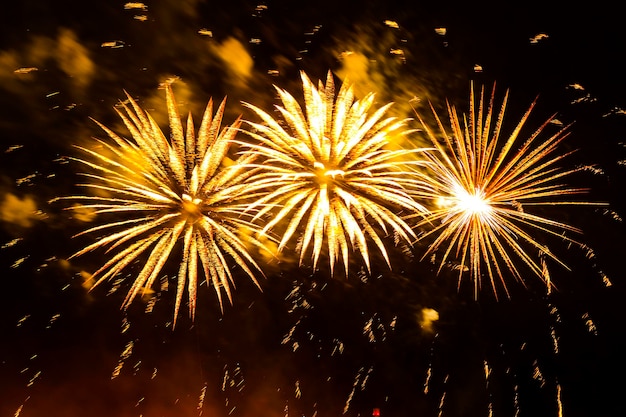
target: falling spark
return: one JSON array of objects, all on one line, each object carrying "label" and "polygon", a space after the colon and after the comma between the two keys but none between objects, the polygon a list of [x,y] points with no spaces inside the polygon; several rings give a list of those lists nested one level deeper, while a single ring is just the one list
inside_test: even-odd
[{"label": "falling spark", "polygon": [[549,35],[548,35],[544,33],[540,33],[530,38],[529,39],[530,43],[532,44],[536,44],[545,39],[549,38]]},{"label": "falling spark", "polygon": [[28,314],[19,319],[17,324],[16,327],[21,327],[24,323],[27,320],[31,317],[30,314]]},{"label": "falling spark", "polygon": [[519,395],[519,388],[517,384],[513,387],[514,393],[514,404],[515,412],[514,417],[518,417],[520,412]]},{"label": "falling spark", "polygon": [[484,360],[484,364],[485,382],[485,388],[488,393],[489,398],[488,407],[488,417],[492,417],[493,415],[493,406],[492,395],[490,391],[490,378],[492,370],[491,369],[487,360]]},{"label": "falling spark", "polygon": [[343,342],[337,339],[333,339],[334,345],[331,355],[332,356],[336,353],[343,354],[344,349],[344,345]]},{"label": "falling spark", "polygon": [[370,343],[372,343],[376,342],[376,337],[374,333],[372,328],[373,322],[373,317],[366,322],[366,323],[363,330],[363,334],[367,335]]},{"label": "falling spark", "polygon": [[15,74],[27,74],[36,71],[38,71],[38,68],[34,67],[22,67],[15,70],[14,71]]},{"label": "falling spark", "polygon": [[441,142],[421,118],[422,125],[437,151],[428,154],[432,163],[429,167],[432,172],[421,176],[433,186],[430,195],[425,196],[435,207],[419,225],[433,225],[432,229],[421,237],[434,236],[434,240],[425,253],[424,258],[444,248],[439,271],[454,257],[459,258],[459,286],[464,270],[468,269],[474,284],[474,292],[476,297],[486,274],[497,297],[497,278],[508,295],[505,279],[505,270],[524,283],[516,258],[541,279],[546,271],[532,255],[533,251],[567,268],[565,264],[554,255],[547,246],[535,238],[534,231],[548,234],[577,245],[582,246],[562,232],[580,233],[578,228],[529,212],[527,208],[558,205],[602,205],[593,203],[562,201],[558,198],[583,193],[585,189],[571,188],[558,182],[578,169],[562,170],[556,165],[570,154],[556,154],[558,146],[567,136],[567,126],[545,139],[540,134],[553,119],[549,119],[522,143],[518,144],[520,133],[534,106],[534,102],[521,119],[513,132],[503,141],[500,135],[508,97],[506,93],[499,114],[495,114],[494,103],[495,87],[487,103],[482,89],[479,97],[475,97],[472,84],[469,117],[465,117],[462,124],[456,109],[448,104],[448,112],[452,131],[450,135],[435,112],[435,117],[442,136]]},{"label": "falling spark", "polygon": [[45,327],[48,329],[50,329],[52,325],[53,324],[59,319],[61,315],[57,313],[58,314],[54,314],[49,321],[49,324]]},{"label": "falling spark", "polygon": [[587,312],[582,315],[582,318],[585,322],[586,327],[587,325],[587,330],[592,334],[597,336],[598,333],[595,324]]},{"label": "falling spark", "polygon": [[200,417],[203,413],[203,408],[207,390],[208,384],[206,381],[200,393],[197,409]]},{"label": "falling spark", "polygon": [[9,146],[5,151],[5,153],[10,153],[15,151],[24,147],[24,145],[11,145],[13,146]]},{"label": "falling spark", "polygon": [[391,28],[398,29],[399,29],[399,24],[395,21],[390,20],[386,20],[385,19],[384,24]]},{"label": "falling spark", "polygon": [[611,287],[612,285],[612,283],[608,276],[602,271],[599,271],[599,273],[602,278],[603,282],[606,287]]},{"label": "falling spark", "polygon": [[295,382],[295,397],[300,399],[302,394],[300,386],[300,382],[301,381],[297,380]]},{"label": "falling spark", "polygon": [[111,381],[119,376],[124,365],[126,360],[132,355],[134,345],[134,341],[129,341],[126,345],[124,349],[120,355],[120,358],[117,365],[114,370],[111,376]]},{"label": "falling spark", "polygon": [[31,256],[27,255],[16,260],[11,266],[11,268],[15,269],[22,265],[24,261],[25,261]]},{"label": "falling spark", "polygon": [[18,243],[24,239],[20,238],[16,238],[9,241],[7,242],[0,247],[2,249],[4,249],[15,246]]},{"label": "falling spark", "polygon": [[363,381],[360,381],[366,368],[361,367],[357,373],[353,384],[352,389],[348,397],[344,406],[343,413],[344,415],[348,412],[350,405],[357,388],[359,385],[362,391],[364,388],[364,384],[373,368],[370,367]]},{"label": "falling spark", "polygon": [[557,389],[557,393],[556,398],[558,410],[558,417],[563,417],[563,407],[561,399],[561,387],[559,383],[558,382],[556,387]]},{"label": "falling spark", "polygon": [[257,218],[273,213],[273,218],[264,226],[263,233],[281,224],[284,228],[278,249],[280,253],[300,228],[304,229],[297,248],[300,252],[300,264],[309,249],[315,269],[326,244],[332,275],[336,264],[341,260],[347,273],[350,249],[359,252],[369,272],[370,268],[368,240],[372,240],[389,265],[390,263],[379,229],[396,234],[408,242],[416,235],[397,213],[396,207],[410,213],[423,212],[424,208],[411,197],[408,190],[421,186],[410,174],[406,160],[420,150],[388,150],[390,136],[408,133],[401,130],[406,121],[391,118],[380,120],[391,104],[386,105],[369,115],[375,95],[369,94],[361,100],[355,100],[352,88],[347,82],[342,85],[335,100],[334,78],[329,71],[325,86],[320,80],[318,88],[302,73],[305,107],[301,108],[295,98],[285,91],[276,87],[283,105],[276,108],[287,125],[287,129],[269,114],[255,106],[245,103],[264,123],[248,122],[252,129],[248,133],[259,144],[244,144],[253,155],[257,155],[265,161],[252,167],[264,170],[251,179],[258,187],[266,190],[267,194],[256,201],[254,206],[260,207]]},{"label": "falling spark", "polygon": [[36,173],[32,174],[30,174],[24,177],[15,180],[16,184],[16,185],[21,186],[25,184],[29,185],[32,184],[32,180],[37,177],[38,174]]},{"label": "falling spark", "polygon": [[[444,389],[444,391],[440,399],[438,409],[438,417],[441,417],[443,414],[443,409],[447,393]],[[449,374],[447,374],[444,379],[443,382],[444,388],[447,383],[449,378]]]},{"label": "falling spark", "polygon": [[134,140],[124,138],[98,123],[115,143],[98,140],[96,150],[79,147],[87,156],[76,160],[92,169],[93,173],[82,174],[89,180],[83,186],[95,191],[95,195],[64,197],[84,202],[80,209],[92,209],[97,214],[115,214],[124,216],[88,229],[80,234],[108,232],[105,236],[76,253],[73,258],[100,248],[117,249],[93,275],[97,284],[115,277],[141,257],[144,252],[149,252],[124,301],[124,309],[139,295],[149,291],[176,247],[182,248],[177,279],[174,325],[187,286],[190,318],[194,318],[200,269],[213,285],[222,308],[222,290],[232,303],[231,287],[235,281],[229,265],[230,259],[258,285],[253,270],[260,271],[239,236],[240,230],[251,230],[247,235],[248,242],[262,246],[254,237],[257,227],[250,222],[243,199],[250,192],[244,180],[255,172],[242,167],[252,161],[251,156],[243,156],[231,164],[224,164],[229,148],[239,126],[240,120],[220,131],[225,100],[212,115],[213,103],[210,99],[197,135],[190,113],[185,130],[170,85],[166,83],[165,88],[171,135],[169,141],[151,116],[128,95],[128,104],[123,102],[117,111]]},{"label": "falling spark", "polygon": [[597,98],[593,97],[590,93],[578,98],[571,101],[570,104],[590,103],[598,101],[597,100]]},{"label": "falling spark", "polygon": [[124,9],[129,10],[135,9],[139,9],[145,11],[148,9],[147,5],[143,4],[145,3],[137,2],[129,2],[124,5]]},{"label": "falling spark", "polygon": [[540,369],[537,361],[536,359],[533,363],[533,376],[532,374],[533,379],[534,379],[539,382],[540,386],[540,387],[544,387],[546,382]]},{"label": "falling spark", "polygon": [[551,337],[553,344],[553,350],[555,354],[559,354],[559,338],[556,332],[555,328],[554,323],[560,323],[561,319],[560,315],[556,306],[554,306],[550,303],[547,304],[550,309],[549,313],[551,318],[553,319],[550,325],[550,331]]},{"label": "falling spark", "polygon": [[32,386],[35,382],[40,376],[42,372],[41,371],[37,371],[32,377],[28,383],[27,386],[28,387]]},{"label": "falling spark", "polygon": [[106,48],[110,48],[114,49],[121,48],[125,46],[125,42],[124,42],[120,40],[116,40],[112,41],[103,42],[100,47]]}]

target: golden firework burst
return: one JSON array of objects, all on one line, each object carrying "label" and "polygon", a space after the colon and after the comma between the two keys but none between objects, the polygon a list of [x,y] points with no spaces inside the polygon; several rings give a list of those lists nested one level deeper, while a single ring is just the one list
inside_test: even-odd
[{"label": "golden firework burst", "polygon": [[131,135],[132,140],[120,136],[96,121],[113,141],[98,140],[93,149],[79,147],[87,156],[74,159],[92,169],[83,175],[88,179],[82,186],[93,191],[92,195],[67,197],[82,202],[82,207],[113,216],[111,220],[80,233],[103,234],[97,241],[72,256],[78,256],[97,249],[106,248],[111,257],[94,274],[98,284],[118,274],[134,262],[141,259],[142,266],[132,285],[124,302],[126,308],[140,292],[150,289],[175,249],[183,251],[179,260],[174,320],[176,320],[186,286],[188,292],[190,317],[194,316],[199,278],[198,270],[202,270],[208,282],[213,285],[222,308],[222,290],[232,303],[231,288],[234,284],[230,263],[235,263],[259,286],[254,273],[260,271],[241,238],[243,230],[247,231],[246,239],[260,245],[254,237],[258,227],[250,222],[251,214],[246,210],[247,186],[245,180],[254,172],[244,167],[252,161],[253,155],[242,156],[232,164],[225,164],[230,146],[241,123],[240,119],[220,131],[225,103],[224,99],[213,116],[213,104],[210,100],[196,135],[191,113],[184,128],[171,87],[168,83],[165,88],[171,135],[168,141],[153,118],[130,97],[116,110]]},{"label": "golden firework burst", "polygon": [[418,150],[388,149],[390,138],[406,134],[405,121],[393,117],[383,118],[391,103],[370,112],[374,104],[374,95],[370,94],[360,100],[355,99],[352,88],[347,82],[342,85],[336,97],[333,76],[329,71],[325,85],[320,81],[317,88],[303,72],[301,76],[304,93],[304,109],[288,91],[275,87],[283,104],[275,107],[283,119],[278,120],[254,105],[245,103],[264,123],[247,122],[251,128],[247,133],[258,142],[245,144],[249,153],[258,156],[262,162],[253,167],[263,169],[253,179],[255,186],[267,189],[267,195],[258,199],[254,206],[259,208],[257,219],[271,212],[273,216],[264,226],[264,232],[277,228],[281,229],[279,252],[298,234],[302,233],[296,248],[300,253],[300,264],[310,249],[314,269],[326,247],[332,275],[336,263],[341,260],[347,273],[350,251],[358,251],[369,270],[368,240],[372,241],[390,265],[383,238],[385,234],[392,233],[408,242],[416,237],[411,228],[398,213],[412,214],[425,210],[411,196],[408,190],[422,186],[407,166],[416,160],[413,156]]},{"label": "golden firework burst", "polygon": [[567,125],[550,136],[542,135],[546,127],[554,120],[554,116],[548,119],[522,143],[520,134],[535,104],[531,105],[508,137],[500,137],[508,95],[507,91],[497,116],[494,103],[495,86],[487,103],[483,88],[478,96],[471,87],[469,116],[461,120],[455,108],[448,103],[447,109],[451,128],[450,133],[432,108],[440,134],[440,139],[420,117],[421,122],[435,149],[428,153],[430,170],[427,174],[419,174],[424,181],[430,183],[431,191],[423,194],[433,208],[419,225],[429,224],[434,227],[422,237],[435,236],[424,256],[432,255],[442,248],[439,270],[451,259],[459,261],[459,284],[464,270],[468,270],[475,285],[474,291],[477,296],[484,274],[488,278],[497,297],[497,278],[508,295],[505,270],[523,283],[523,277],[518,265],[519,261],[552,286],[543,260],[551,259],[566,267],[548,248],[535,237],[537,232],[557,236],[568,242],[577,243],[565,233],[581,231],[573,226],[532,213],[532,208],[539,206],[591,204],[586,202],[564,201],[564,197],[584,193],[584,189],[570,187],[560,181],[578,169],[564,170],[557,165],[572,152],[558,153],[559,144],[569,135]]}]

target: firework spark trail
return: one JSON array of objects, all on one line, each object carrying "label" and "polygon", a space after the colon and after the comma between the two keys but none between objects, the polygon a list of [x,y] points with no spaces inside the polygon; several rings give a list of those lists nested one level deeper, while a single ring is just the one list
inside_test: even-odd
[{"label": "firework spark trail", "polygon": [[336,96],[333,75],[329,71],[325,85],[320,81],[317,88],[303,72],[301,75],[304,93],[304,109],[289,92],[276,87],[283,106],[275,106],[283,120],[277,121],[269,114],[254,105],[245,103],[264,123],[247,122],[251,128],[247,133],[259,143],[241,143],[254,155],[258,155],[261,162],[250,166],[262,169],[253,179],[257,187],[268,190],[267,195],[258,199],[254,206],[259,208],[257,219],[271,213],[274,217],[263,227],[266,232],[279,226],[283,229],[278,250],[283,250],[298,231],[304,229],[297,248],[300,252],[300,264],[310,249],[314,269],[326,243],[332,275],[336,263],[342,262],[347,273],[350,251],[358,251],[369,271],[370,267],[368,240],[372,241],[389,265],[389,259],[382,238],[389,232],[408,242],[415,238],[414,232],[397,212],[402,210],[406,214],[423,213],[425,209],[412,198],[409,191],[423,186],[421,181],[410,175],[409,165],[424,163],[413,157],[421,150],[388,150],[391,137],[404,135],[409,132],[404,121],[391,117],[382,119],[390,103],[371,113],[375,95],[369,94],[361,100],[356,100],[351,86],[344,82]]},{"label": "firework spark trail", "polygon": [[580,233],[578,228],[525,211],[528,207],[537,206],[598,204],[585,202],[561,201],[560,198],[585,193],[584,189],[569,187],[559,182],[579,169],[564,170],[556,166],[571,153],[557,153],[558,146],[568,135],[566,126],[544,139],[541,134],[554,117],[546,121],[520,145],[520,133],[535,104],[531,105],[508,137],[501,137],[501,129],[508,98],[507,92],[497,115],[494,103],[495,87],[487,100],[483,89],[477,96],[472,85],[469,115],[461,120],[455,108],[448,104],[447,108],[451,127],[451,134],[433,109],[442,140],[440,140],[418,114],[419,119],[437,151],[428,153],[430,173],[417,173],[433,188],[423,196],[435,207],[418,226],[433,225],[424,237],[431,235],[434,240],[423,256],[432,255],[443,248],[439,271],[451,258],[459,258],[459,285],[464,270],[468,270],[474,282],[474,289],[476,296],[485,272],[497,297],[497,277],[508,295],[504,270],[508,270],[514,277],[524,284],[516,258],[538,276],[545,279],[541,262],[533,255],[533,251],[567,268],[546,246],[534,237],[534,232],[543,232],[580,246],[580,243],[565,235],[564,232]]},{"label": "firework spark trail", "polygon": [[114,142],[99,141],[96,150],[80,147],[87,157],[74,159],[92,169],[92,173],[82,174],[88,179],[82,186],[92,189],[95,195],[65,197],[83,203],[82,209],[92,209],[97,214],[114,214],[124,216],[91,228],[80,234],[109,233],[72,256],[79,256],[96,249],[106,248],[112,254],[103,266],[94,273],[98,284],[117,275],[144,254],[148,254],[143,267],[135,279],[124,302],[126,308],[137,295],[150,289],[176,247],[181,246],[182,252],[178,268],[174,325],[187,286],[190,318],[194,317],[200,268],[213,285],[222,308],[222,291],[232,300],[231,287],[235,284],[228,260],[233,261],[259,286],[254,274],[261,271],[238,234],[244,230],[250,243],[263,247],[255,237],[258,227],[251,223],[245,199],[252,198],[245,181],[255,171],[242,167],[252,162],[253,155],[242,156],[232,164],[225,164],[228,151],[240,124],[239,120],[219,131],[226,101],[222,101],[214,116],[212,99],[208,104],[197,134],[190,113],[184,129],[170,84],[165,85],[171,137],[169,141],[151,116],[141,108],[131,97],[116,110],[133,139],[124,138],[98,123]]},{"label": "firework spark trail", "polygon": [[364,391],[366,387],[367,382],[371,373],[373,369],[373,366],[370,366],[366,373],[364,367],[361,367],[357,373],[351,390],[349,394],[343,409],[343,414],[347,413],[349,409],[355,393],[358,387],[362,391]]}]

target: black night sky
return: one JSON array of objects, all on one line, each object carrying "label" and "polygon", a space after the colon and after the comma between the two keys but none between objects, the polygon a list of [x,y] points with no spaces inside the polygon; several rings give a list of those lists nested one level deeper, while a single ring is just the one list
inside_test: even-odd
[{"label": "black night sky", "polygon": [[[625,337],[624,296],[626,153],[626,28],[621,8],[609,2],[557,5],[541,2],[490,5],[471,3],[405,1],[165,0],[142,3],[27,0],[4,5],[0,14],[0,364],[0,417],[159,416],[372,416],[616,416],[624,414]],[[511,297],[495,299],[488,287],[475,300],[468,280],[457,289],[456,273],[420,259],[427,242],[419,242],[411,249],[396,247],[390,250],[392,270],[372,251],[372,274],[361,273],[356,256],[349,276],[330,278],[327,267],[298,266],[286,253],[284,262],[268,261],[260,290],[242,273],[232,303],[221,312],[213,290],[201,286],[195,322],[183,315],[172,331],[174,292],[159,288],[120,311],[131,276],[117,285],[108,282],[88,292],[84,279],[102,264],[105,252],[67,259],[95,238],[91,235],[72,238],[92,222],[65,209],[69,204],[52,200],[77,193],[79,165],[67,159],[94,137],[106,137],[91,118],[121,130],[114,107],[127,91],[167,127],[161,83],[175,76],[174,90],[180,103],[199,117],[208,99],[228,97],[225,122],[230,123],[240,114],[253,118],[242,101],[270,110],[277,101],[272,84],[301,97],[300,71],[322,80],[330,69],[338,82],[346,77],[354,81],[357,95],[373,91],[379,103],[393,102],[396,115],[412,118],[412,107],[428,115],[428,102],[443,112],[447,100],[461,109],[467,108],[470,84],[491,86],[495,83],[498,97],[510,90],[505,123],[515,124],[535,98],[539,99],[528,124],[537,127],[551,115],[572,128],[561,152],[577,150],[562,163],[586,168],[567,178],[576,187],[590,188],[585,200],[609,203],[604,206],[555,207],[550,215],[583,230],[583,249],[554,238],[547,243],[571,270],[550,264],[550,275],[557,288],[548,295],[544,284],[531,274],[523,285],[510,278]],[[164,272],[175,277],[176,264]]]}]

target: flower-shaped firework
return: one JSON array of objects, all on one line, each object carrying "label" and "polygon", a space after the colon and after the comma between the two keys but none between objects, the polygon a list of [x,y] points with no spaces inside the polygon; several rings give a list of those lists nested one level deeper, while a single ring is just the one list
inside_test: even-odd
[{"label": "flower-shaped firework", "polygon": [[404,121],[393,117],[383,118],[390,105],[386,105],[369,114],[374,102],[374,95],[370,94],[357,101],[349,84],[344,82],[335,98],[333,75],[329,72],[325,85],[320,81],[317,89],[305,74],[301,75],[304,93],[304,109],[289,92],[276,87],[283,106],[275,106],[283,120],[278,120],[254,105],[246,104],[264,123],[248,122],[252,128],[248,134],[258,142],[246,144],[251,154],[257,155],[262,162],[255,166],[263,170],[253,178],[254,185],[267,189],[267,195],[258,199],[255,206],[259,208],[257,219],[271,212],[273,216],[265,225],[263,231],[280,228],[280,251],[297,234],[302,233],[297,247],[300,252],[300,263],[310,250],[314,268],[326,247],[332,275],[336,263],[342,261],[347,273],[350,251],[358,251],[369,270],[370,266],[368,240],[372,241],[389,264],[389,260],[383,239],[386,234],[393,233],[408,242],[415,238],[414,232],[398,213],[413,214],[425,210],[411,196],[409,190],[421,187],[419,182],[406,165],[415,162],[414,154],[418,150],[389,149],[390,138],[398,137],[408,132]]},{"label": "flower-shaped firework", "polygon": [[569,187],[559,181],[578,169],[562,170],[556,165],[570,153],[558,153],[558,146],[567,135],[567,125],[548,137],[540,135],[555,117],[548,119],[525,140],[520,143],[520,133],[534,106],[534,102],[507,138],[500,135],[508,94],[504,98],[500,111],[494,120],[494,90],[487,104],[483,90],[477,99],[472,86],[469,116],[461,121],[455,108],[447,105],[451,130],[450,134],[433,109],[440,133],[441,139],[420,119],[436,150],[429,154],[431,171],[422,178],[431,185],[430,203],[433,208],[420,225],[430,224],[435,227],[422,237],[435,236],[424,256],[443,250],[439,269],[452,257],[460,261],[459,281],[464,270],[469,270],[477,294],[484,273],[490,282],[495,293],[498,278],[508,295],[504,279],[506,270],[523,283],[522,274],[517,261],[529,268],[533,273],[549,282],[544,260],[549,258],[565,266],[545,245],[535,238],[535,232],[542,232],[559,237],[569,242],[577,243],[562,232],[579,232],[578,228],[530,212],[534,207],[567,204],[590,204],[585,202],[563,201],[563,197],[584,193],[583,189]]},{"label": "flower-shaped firework", "polygon": [[[79,147],[87,156],[76,160],[92,168],[92,173],[84,174],[88,181],[81,185],[95,191],[94,195],[69,197],[85,203],[82,207],[93,209],[98,214],[114,215],[113,220],[91,228],[82,233],[105,233],[102,237],[73,256],[79,256],[95,249],[106,248],[113,254],[94,274],[98,283],[119,273],[135,261],[141,259],[143,266],[133,282],[123,306],[128,306],[142,290],[151,287],[174,251],[181,251],[178,270],[175,315],[176,319],[186,285],[188,291],[190,316],[194,315],[200,268],[212,284],[222,306],[222,290],[232,302],[231,286],[234,282],[230,264],[236,264],[256,283],[255,273],[259,268],[248,252],[242,236],[260,245],[253,235],[257,227],[249,221],[251,216],[244,201],[249,197],[245,180],[254,172],[243,167],[252,161],[252,155],[242,157],[233,163],[226,164],[228,150],[240,124],[239,120],[220,131],[225,102],[223,101],[214,116],[210,100],[196,136],[191,114],[184,129],[170,85],[165,86],[171,136],[167,139],[152,117],[131,98],[117,111],[131,135],[132,140],[121,137],[106,127],[100,125],[114,142],[98,140],[99,146],[92,149]],[[139,257],[145,252],[150,252],[146,257]]]}]

